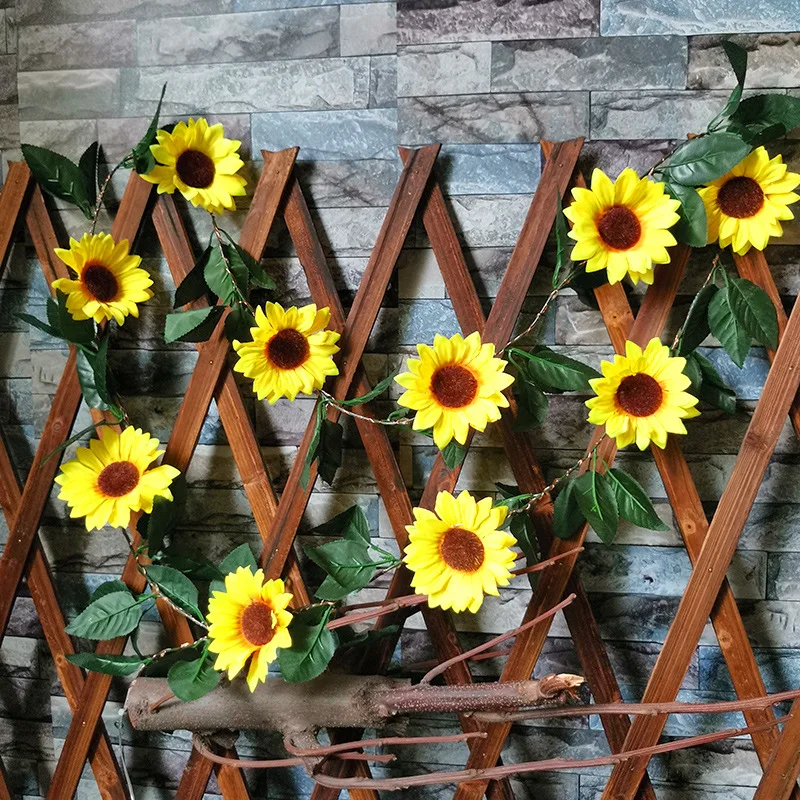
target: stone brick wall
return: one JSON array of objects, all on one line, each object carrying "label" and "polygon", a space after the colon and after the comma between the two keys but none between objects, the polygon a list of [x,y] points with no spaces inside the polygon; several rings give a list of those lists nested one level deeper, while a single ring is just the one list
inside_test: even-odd
[{"label": "stone brick wall", "polygon": [[[800,85],[800,4],[795,0],[509,0],[402,0],[398,3],[307,0],[19,0],[2,0],[0,11],[0,150],[4,159],[19,157],[18,141],[48,146],[73,157],[98,137],[110,162],[118,161],[143,130],[166,80],[165,118],[207,114],[242,142],[252,189],[260,167],[259,149],[300,145],[301,178],[345,301],[356,288],[398,176],[397,144],[444,143],[439,171],[482,296],[490,305],[539,176],[539,139],[587,136],[583,167],[647,169],[674,139],[706,126],[732,85],[719,44],[722,34],[735,34],[750,51],[749,85],[797,92]],[[639,698],[691,569],[650,457],[625,453],[624,464],[646,485],[670,531],[657,533],[627,528],[610,548],[591,536],[580,570],[626,696]],[[777,691],[800,684],[800,448],[787,425],[729,575],[769,688]],[[0,653],[0,751],[19,796],[44,796],[70,717],[29,598],[20,598]],[[47,290],[30,251],[18,246],[0,289],[0,419],[20,464],[29,464],[66,352],[14,317],[22,308],[41,314]],[[139,248],[156,283],[156,297],[115,338],[113,359],[135,423],[166,440],[195,361],[193,348],[163,343],[161,332],[174,288],[149,230]],[[458,327],[423,231],[414,227],[369,346],[368,367],[376,380],[435,331],[452,334]],[[258,536],[214,409],[188,475],[191,487],[184,542],[214,559],[245,540],[257,546]],[[731,419],[709,410],[682,443],[709,514],[724,486],[767,369],[764,353],[754,350],[741,372],[712,346],[705,351],[740,394],[739,412]],[[673,800],[750,799],[760,771],[750,742],[737,740],[652,761],[658,797]],[[121,572],[124,544],[114,532],[87,533],[69,521],[62,503],[53,501],[42,533],[66,610],[73,615],[95,586]],[[118,684],[105,715],[114,740],[120,736],[138,798],[171,798],[190,745],[186,735],[144,737],[116,727],[124,685]],[[365,455],[350,428],[345,466],[332,489],[321,487],[310,503],[306,530],[355,502],[364,507],[376,536],[392,537]],[[605,753],[599,722],[595,719],[517,726],[509,742],[508,760]],[[548,318],[542,335],[549,345],[594,364],[611,352],[599,315],[567,291]],[[307,400],[268,407],[247,394],[261,444],[279,488],[285,478],[312,404]],[[583,397],[561,396],[536,438],[543,461],[553,472],[573,462],[588,440]],[[709,628],[685,678],[682,700],[724,699],[733,696],[727,672]],[[591,800],[601,792],[604,771],[535,776],[514,782],[520,799]],[[474,617],[458,619],[469,641],[514,626],[530,594],[523,578]],[[494,480],[511,480],[495,430],[476,440],[460,486],[492,493]],[[269,262],[284,301],[301,302],[308,292],[284,232],[270,240]],[[794,223],[768,257],[781,292],[791,299],[800,289],[798,227]],[[303,776],[285,771],[253,776],[253,797],[304,798],[311,789]],[[435,452],[422,439],[403,437],[398,448],[409,487],[418,495]],[[566,628],[559,617],[537,671],[580,670]],[[465,763],[463,747],[403,749],[402,766],[410,770]],[[710,256],[699,252],[693,259],[671,326],[680,318],[707,271]],[[428,640],[413,617],[399,654],[407,663],[429,657]],[[672,719],[667,734],[681,735],[740,722],[731,714],[724,719]],[[550,287],[545,268],[526,299],[526,314],[536,311]],[[59,209],[63,236],[84,231],[85,220],[72,208]],[[243,754],[278,752],[277,742],[248,738]],[[186,212],[198,242],[209,235],[204,216]],[[143,647],[161,641],[155,617],[147,621]],[[413,721],[413,731],[445,728],[446,719]],[[800,169],[796,140],[780,149]],[[98,796],[88,771],[79,797]],[[244,215],[240,210],[225,223],[235,235]],[[485,662],[479,672],[496,675],[500,664]],[[452,796],[446,788],[424,793],[431,798]],[[126,176],[122,173],[112,186],[118,198]]]}]

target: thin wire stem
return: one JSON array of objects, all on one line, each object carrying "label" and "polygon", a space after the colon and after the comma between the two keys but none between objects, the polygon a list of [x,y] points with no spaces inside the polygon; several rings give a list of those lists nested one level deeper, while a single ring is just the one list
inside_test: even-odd
[{"label": "thin wire stem", "polygon": [[[699,291],[702,291],[705,287],[709,285],[720,263],[721,258],[721,254],[717,252],[712,261],[712,266]],[[687,317],[678,329],[676,333],[670,349],[672,351],[676,351],[679,346],[688,317],[688,311],[687,313]]]},{"label": "thin wire stem", "polygon": [[327,404],[337,409],[339,412],[354,418],[363,420],[374,424],[378,424],[388,426],[408,426],[413,424],[413,418],[403,418],[394,420],[372,417],[358,413],[344,406],[325,390],[320,390],[319,394]]}]

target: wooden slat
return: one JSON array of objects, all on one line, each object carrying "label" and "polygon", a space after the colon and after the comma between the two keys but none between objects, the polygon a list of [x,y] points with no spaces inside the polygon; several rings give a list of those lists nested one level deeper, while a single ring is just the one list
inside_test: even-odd
[{"label": "wooden slat", "polygon": [[800,774],[800,702],[795,699],[790,714],[790,719],[785,724],[778,743],[764,772],[752,800],[785,800],[797,793],[797,781]]},{"label": "wooden slat", "polygon": [[[644,693],[643,702],[654,702],[656,698],[674,697],[677,693],[723,582],[739,538],[781,431],[783,422],[800,383],[800,304],[796,303],[780,344],[738,455],[730,479],[722,496],[675,617]],[[649,759],[629,759],[614,768],[603,795],[606,800],[632,798]],[[666,720],[664,715],[635,719],[625,743],[626,749],[646,747],[657,742]]]}]

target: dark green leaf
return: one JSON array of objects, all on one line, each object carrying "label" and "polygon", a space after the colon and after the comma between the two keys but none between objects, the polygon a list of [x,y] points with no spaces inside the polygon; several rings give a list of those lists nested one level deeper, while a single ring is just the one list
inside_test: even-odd
[{"label": "dark green leaf", "polygon": [[143,612],[142,603],[136,599],[128,592],[114,591],[100,597],[92,603],[67,626],[66,632],[72,635],[94,640],[107,640],[130,633],[138,624]]},{"label": "dark green leaf", "polygon": [[375,564],[370,558],[366,545],[362,542],[345,539],[338,539],[316,547],[304,547],[305,552],[312,561],[322,568],[332,581],[326,581],[315,594],[320,600],[340,600],[347,595],[368,585],[375,573]]},{"label": "dark green leaf", "polygon": [[376,642],[396,635],[399,630],[399,626],[395,624],[376,630],[365,630],[360,632],[356,632],[351,628],[346,626],[337,629],[340,641],[338,650],[341,651],[361,646],[371,646]]},{"label": "dark green leaf", "polygon": [[95,589],[90,598],[90,603],[91,603],[103,596],[115,592],[126,592],[130,593],[129,589],[123,581],[115,579],[116,580],[106,581],[102,583]]},{"label": "dark green leaf", "polygon": [[289,682],[301,682],[311,680],[324,672],[334,654],[339,640],[335,633],[327,630],[326,626],[333,608],[326,605],[314,607],[295,613],[289,629],[292,640],[291,648],[278,650],[278,659],[283,679]]},{"label": "dark green leaf", "polygon": [[[535,529],[528,513],[517,513],[507,517],[509,531],[515,538],[526,560],[526,566],[530,566],[539,562],[539,552]],[[509,508],[519,508],[527,504],[530,498],[530,494],[519,494],[519,487],[496,483],[495,485],[508,503]],[[536,584],[538,577],[535,573],[528,573],[528,580],[533,588]]]},{"label": "dark green leaf", "polygon": [[249,274],[246,266],[241,259],[225,262],[229,252],[216,247],[212,251],[205,265],[204,272],[205,282],[214,294],[218,296],[224,303],[231,304],[233,300],[241,296],[247,296]]},{"label": "dark green leaf", "polygon": [[734,414],[736,410],[736,396],[734,391],[726,385],[712,363],[698,352],[693,352],[687,358],[687,367],[684,372],[692,379],[693,384],[690,391],[696,397],[712,406],[720,409],[729,414]]},{"label": "dark green leaf", "polygon": [[327,406],[325,402],[320,402],[317,406],[315,422],[315,427],[313,431],[312,438],[307,451],[303,469],[300,480],[302,488],[307,488],[310,478],[311,467],[317,458],[320,444],[322,428]]},{"label": "dark green leaf", "polygon": [[731,129],[743,134],[753,147],[784,135],[800,125],[800,97],[781,94],[762,94],[743,99],[731,119]]},{"label": "dark green leaf", "polygon": [[751,343],[751,337],[731,307],[729,291],[731,287],[727,286],[718,291],[710,301],[708,309],[708,321],[711,332],[720,342],[736,365],[741,368],[750,349]]},{"label": "dark green leaf", "polygon": [[555,352],[545,346],[538,346],[530,352],[514,348],[509,353],[525,359],[526,373],[530,377],[537,387],[547,390],[562,391],[586,391],[590,389],[589,380],[601,377],[599,373],[591,367],[581,362]]},{"label": "dark green leaf", "polygon": [[641,486],[631,475],[620,468],[612,468],[609,473],[613,486],[620,517],[642,528],[657,531],[665,531],[670,529],[657,515],[650,499]]},{"label": "dark green leaf", "polygon": [[98,142],[95,141],[87,147],[81,156],[78,163],[79,170],[84,176],[87,189],[87,196],[91,205],[95,207],[97,196],[97,177],[99,146]]},{"label": "dark green leaf", "polygon": [[166,83],[164,83],[155,113],[143,137],[133,149],[131,154],[133,158],[133,166],[137,173],[141,175],[146,174],[152,170],[156,162],[150,150],[150,146],[155,143],[159,117],[162,104],[166,89]]},{"label": "dark green leaf", "polygon": [[[188,548],[188,553],[174,553],[171,547],[153,555],[154,563],[171,567],[184,574],[191,579],[201,581],[221,581],[224,577],[216,565],[192,548]],[[181,547],[182,551],[185,545]]]},{"label": "dark green leaf", "polygon": [[548,398],[535,384],[526,369],[518,369],[518,374],[513,387],[513,393],[517,403],[517,413],[513,428],[517,431],[526,431],[540,426],[546,417],[549,406]]},{"label": "dark green leaf", "polygon": [[256,326],[254,315],[247,306],[240,302],[234,302],[230,311],[225,320],[225,331],[227,338],[231,341],[237,340],[243,342],[252,340],[250,329]]},{"label": "dark green leaf", "polygon": [[607,283],[607,274],[605,270],[600,270],[592,272],[588,272],[582,268],[577,270],[571,281],[571,287],[576,293],[580,301],[586,306],[597,309],[598,305],[594,294],[594,290]]},{"label": "dark green leaf", "polygon": [[81,349],[77,351],[76,366],[77,371],[82,394],[88,406],[91,408],[99,410],[107,410],[110,406],[101,396],[98,388],[95,382],[96,378],[94,364],[94,358]]},{"label": "dark green leaf", "polygon": [[719,289],[713,284],[709,284],[701,289],[691,303],[680,339],[677,351],[678,355],[684,356],[695,350],[710,333],[708,318],[708,306]]},{"label": "dark green leaf", "polygon": [[107,361],[109,342],[109,336],[107,330],[98,347],[98,351],[96,355],[92,360],[92,364],[94,372],[94,381],[95,387],[100,397],[109,405],[113,405],[113,398],[109,388],[110,378]]},{"label": "dark green leaf", "polygon": [[575,480],[575,498],[580,509],[586,519],[604,543],[611,543],[615,537],[618,526],[619,516],[614,489],[609,479],[603,474],[595,471],[589,470]]},{"label": "dark green leaf", "polygon": [[170,567],[161,565],[149,565],[147,569],[147,579],[158,587],[161,593],[181,608],[198,618],[203,618],[198,608],[198,592],[192,581],[180,572]]},{"label": "dark green leaf", "polygon": [[354,505],[314,529],[314,533],[322,537],[334,537],[363,542],[368,545],[371,541],[371,534],[368,522],[364,513],[360,506]]},{"label": "dark green leaf", "polygon": [[22,143],[21,147],[24,158],[29,167],[34,178],[41,188],[56,197],[77,205],[88,219],[93,218],[93,207],[89,200],[90,192],[85,176],[79,167],[67,158],[48,149]]},{"label": "dark green leaf", "polygon": [[678,241],[682,242],[692,247],[704,247],[708,240],[707,216],[703,200],[694,188],[677,183],[668,183],[666,187],[667,193],[681,202],[678,212],[680,217],[679,222],[672,228],[672,232]]},{"label": "dark green leaf", "polygon": [[167,677],[170,669],[175,663],[182,662],[195,661],[198,657],[198,649],[202,643],[197,644],[169,651],[159,658],[154,658],[150,663],[146,665],[142,671],[142,677],[156,677],[163,678]]},{"label": "dark green leaf", "polygon": [[174,531],[183,515],[185,507],[187,489],[185,476],[181,473],[172,482],[169,488],[174,499],[170,500],[162,496],[155,497],[152,512],[141,516],[137,524],[137,529],[142,537],[148,543],[148,554],[152,557],[162,549],[164,537]]},{"label": "dark green leaf", "polygon": [[243,271],[249,273],[250,279],[253,284],[263,289],[271,290],[275,289],[277,285],[273,279],[267,274],[261,266],[258,260],[252,257],[249,252],[237,245],[229,244],[224,245],[225,252],[234,268],[234,272],[241,274]]},{"label": "dark green leaf", "polygon": [[17,313],[18,318],[26,322],[36,328],[56,338],[62,339],[60,331],[48,324],[26,313]]},{"label": "dark green leaf", "polygon": [[198,342],[207,340],[215,329],[224,310],[224,306],[216,305],[211,307],[181,312],[177,312],[167,315],[165,325],[165,342],[170,343],[177,341],[188,342]]},{"label": "dark green leaf", "polygon": [[345,406],[350,407],[370,402],[378,397],[386,391],[392,383],[396,373],[387,376],[375,385],[370,391],[363,395],[358,397],[343,401],[341,404]]},{"label": "dark green leaf", "polygon": [[778,344],[778,326],[776,310],[769,296],[763,289],[743,278],[729,278],[728,283],[728,297],[730,306],[738,321],[748,334],[759,343],[770,349],[776,349]]},{"label": "dark green leaf", "polygon": [[[258,564],[249,545],[245,543],[232,550],[219,565],[219,571],[224,576],[235,572],[241,567],[249,567],[254,574],[258,570]],[[209,592],[220,591],[224,591],[225,587],[224,578],[212,582],[209,588]]]},{"label": "dark green leaf", "polygon": [[221,673],[213,668],[214,657],[204,649],[200,657],[190,661],[178,661],[170,667],[167,677],[168,686],[178,699],[188,702],[198,699],[214,689],[218,684],[221,678]]},{"label": "dark green leaf", "polygon": [[212,253],[212,247],[207,247],[203,252],[193,267],[180,283],[176,290],[174,303],[174,307],[178,308],[202,297],[208,294],[208,289],[204,276],[205,267]]},{"label": "dark green leaf", "polygon": [[57,290],[56,295],[58,306],[58,317],[59,323],[58,327],[64,339],[72,343],[87,345],[93,342],[95,335],[94,323],[90,319],[86,320],[75,320],[67,309],[67,295],[59,290]]},{"label": "dark green leaf", "polygon": [[722,45],[737,79],[737,85],[732,91],[725,106],[714,118],[708,126],[709,131],[717,130],[719,123],[729,118],[737,109],[740,103],[746,77],[748,56],[747,51],[730,41],[724,41]]},{"label": "dark green leaf", "polygon": [[136,656],[88,653],[66,654],[66,660],[79,667],[95,672],[116,676],[128,676],[137,673],[138,669],[152,660],[148,658],[144,659]]},{"label": "dark green leaf", "polygon": [[575,489],[576,479],[569,479],[563,486],[557,495],[554,505],[554,532],[560,538],[569,540],[583,523],[584,517],[578,504]]},{"label": "dark green leaf", "polygon": [[691,186],[703,185],[719,178],[743,160],[751,150],[750,145],[737,135],[725,132],[711,134],[690,140],[677,149],[661,169],[670,182]]},{"label": "dark green leaf", "polygon": [[343,429],[340,423],[323,419],[320,431],[320,437],[318,451],[318,474],[326,484],[332,485],[336,472],[342,463],[342,451]]},{"label": "dark green leaf", "polygon": [[552,283],[554,289],[559,287],[563,270],[567,262],[567,249],[570,243],[566,221],[563,212],[563,203],[560,191],[557,194],[557,212],[555,222],[556,259]]},{"label": "dark green leaf", "polygon": [[460,466],[466,456],[467,448],[453,439],[440,451],[445,464],[449,470],[453,470]]}]

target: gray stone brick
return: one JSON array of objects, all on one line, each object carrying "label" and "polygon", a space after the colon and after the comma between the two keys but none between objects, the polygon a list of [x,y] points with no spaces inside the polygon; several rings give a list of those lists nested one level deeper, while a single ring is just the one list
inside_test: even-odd
[{"label": "gray stone brick", "polygon": [[397,59],[393,56],[371,56],[370,61],[370,95],[369,108],[397,107]]},{"label": "gray stone brick", "polygon": [[560,140],[588,134],[588,94],[579,92],[570,93],[470,95],[452,97],[422,98],[399,98],[398,103],[399,139],[405,144],[422,144],[437,141],[450,143],[536,142],[543,138]]},{"label": "gray stone brick", "polygon": [[465,42],[454,44],[412,45],[400,48],[397,60],[398,86],[398,96],[458,95],[490,92],[492,48],[491,42]]},{"label": "gray stone brick", "polygon": [[[677,784],[655,781],[653,787],[659,800],[751,800],[756,789],[751,786],[714,786],[698,782]],[[606,778],[591,776],[581,775],[580,792],[580,800],[599,800],[603,792],[606,782]]]},{"label": "gray stone brick", "polygon": [[800,7],[795,0],[759,0],[752,2],[745,0],[642,0],[634,3],[627,0],[602,0],[601,35],[691,34],[714,33],[737,33],[765,31],[795,31]]},{"label": "gray stone brick", "polygon": [[20,0],[17,10],[20,23],[25,25],[37,23],[50,24],[56,19],[60,22],[87,21],[106,19],[126,19],[173,16],[179,13],[187,15],[220,13],[231,10],[234,0],[110,0],[28,0]]},{"label": "gray stone brick", "polygon": [[[396,53],[396,28],[394,3],[378,2],[380,3],[359,3],[340,6],[340,50],[342,56],[357,55],[373,55]],[[319,13],[316,8],[313,13]]]},{"label": "gray stone brick", "polygon": [[122,21],[95,21],[71,24],[23,26],[20,31],[18,45],[19,70],[24,71],[93,68],[131,66],[136,63],[136,31],[133,23]]},{"label": "gray stone brick", "polygon": [[603,37],[584,39],[560,39],[544,41],[497,42],[492,44],[492,92],[523,91],[558,91],[565,87],[575,90],[649,89],[686,88],[687,44],[683,37]]},{"label": "gray stone brick", "polygon": [[20,119],[82,119],[115,113],[119,110],[120,96],[120,71],[116,69],[95,69],[91,70],[69,70],[54,72],[21,72],[18,76]]},{"label": "gray stone brick", "polygon": [[20,137],[23,142],[54,150],[76,161],[88,144],[97,139],[97,126],[94,120],[60,120],[54,121],[21,122],[19,126]]},{"label": "gray stone brick", "polygon": [[337,161],[299,161],[297,169],[300,180],[306,194],[306,200],[311,207],[337,207],[388,206],[399,176],[401,166],[398,159],[394,159],[394,147],[393,156],[390,160],[376,159]]},{"label": "gray stone brick", "polygon": [[145,21],[138,24],[138,64],[143,65],[240,62],[250,62],[276,59],[313,58],[339,55],[338,32],[338,15],[335,8],[296,9],[210,16],[198,16]]}]

